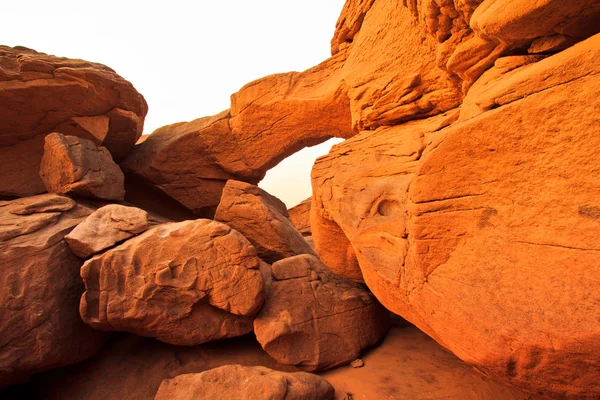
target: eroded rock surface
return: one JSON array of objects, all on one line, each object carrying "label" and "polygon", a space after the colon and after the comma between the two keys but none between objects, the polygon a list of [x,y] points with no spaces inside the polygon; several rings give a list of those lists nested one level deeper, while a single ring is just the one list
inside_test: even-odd
[{"label": "eroded rock surface", "polygon": [[254,322],[254,330],[257,338],[266,352],[281,363],[295,365],[309,371],[330,369],[350,362],[359,357],[361,350],[378,343],[390,327],[390,313],[380,305],[374,297],[359,285],[334,276],[320,261],[317,257],[310,255],[299,255],[276,262],[272,266],[273,281],[264,306]]},{"label": "eroded rock surface", "polygon": [[244,235],[255,247],[259,256],[266,261],[271,263],[292,256],[302,254],[315,254],[314,251],[294,226],[288,217],[288,213],[285,204],[275,197],[269,194],[257,186],[242,182],[229,180],[224,188],[221,202],[215,214],[215,220],[223,222]]},{"label": "eroded rock surface", "polygon": [[168,343],[184,345],[195,345],[213,340],[243,335],[251,331],[253,315],[257,313],[264,300],[264,284],[256,251],[243,236],[222,223],[201,219],[157,226],[132,239],[87,261],[80,271],[87,290],[81,298],[80,311],[82,319],[94,328],[112,331],[128,331],[139,335],[153,337]]},{"label": "eroded rock surface", "polygon": [[[411,321],[462,359],[486,373],[535,393],[543,392],[555,397],[594,397],[600,393],[596,378],[600,372],[598,338],[600,334],[600,321],[589,316],[597,314],[599,300],[593,277],[600,274],[596,266],[599,252],[597,206],[599,174],[594,161],[600,133],[597,121],[600,104],[595,94],[600,83],[596,60],[600,46],[600,36],[595,36],[553,56],[490,71],[473,87],[472,98],[458,122],[450,125],[442,117],[363,133],[335,147],[329,155],[318,160],[313,170],[313,232],[317,249],[321,253],[319,229],[342,233],[354,251],[364,280],[386,307]],[[345,274],[348,263],[327,263],[338,273]]]},{"label": "eroded rock surface", "polygon": [[281,400],[302,400],[306,399],[323,400],[333,400],[335,390],[327,380],[321,377],[304,372],[286,373],[259,366],[253,367],[247,367],[239,365],[228,365],[197,374],[190,374],[180,375],[175,378],[163,381],[156,395],[154,400],[182,400],[203,398],[204,399],[237,399],[260,400],[264,399]]},{"label": "eroded rock surface", "polygon": [[68,197],[47,194],[10,201],[0,202],[0,264],[2,271],[0,282],[0,378],[0,387],[26,380],[33,373],[78,362],[95,354],[103,343],[104,334],[93,330],[82,322],[78,313],[78,300],[84,288],[79,276],[80,260],[72,254],[62,237],[91,213],[91,209],[79,205]]},{"label": "eroded rock surface", "polygon": [[312,198],[308,198],[297,205],[288,210],[289,217],[292,222],[298,231],[304,236],[311,236],[310,217],[310,210]]},{"label": "eroded rock surface", "polygon": [[0,175],[7,177],[0,185],[0,196],[26,196],[45,192],[44,186],[38,175],[45,135],[54,132],[81,137],[107,148],[116,160],[123,158],[131,149],[142,132],[144,119],[147,112],[147,105],[143,97],[134,89],[132,85],[106,66],[81,60],[62,58],[48,55],[24,48],[0,46],[0,132]]},{"label": "eroded rock surface", "polygon": [[44,154],[41,160],[40,171],[40,176],[48,192],[106,200],[123,201],[125,192],[124,187],[124,176],[118,165],[113,160],[107,149],[103,147],[98,147],[91,141],[73,136],[65,136],[56,132],[45,136]]},{"label": "eroded rock surface", "polygon": [[128,207],[115,204],[111,204],[100,208],[94,212],[81,223],[74,228],[65,238],[73,253],[82,258],[87,258],[120,242],[143,232],[149,228],[148,212],[134,207]]}]

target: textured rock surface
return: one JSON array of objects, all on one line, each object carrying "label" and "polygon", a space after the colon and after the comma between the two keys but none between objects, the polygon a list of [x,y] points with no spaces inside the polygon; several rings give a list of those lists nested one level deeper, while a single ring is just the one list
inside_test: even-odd
[{"label": "textured rock surface", "polygon": [[91,141],[73,136],[65,136],[59,133],[51,133],[45,137],[44,151],[40,167],[40,176],[48,192],[107,200],[122,201],[125,193],[124,186],[124,176],[119,167],[114,163],[110,154],[106,148],[97,146]]},{"label": "textured rock surface", "polygon": [[310,217],[310,210],[312,198],[308,198],[297,205],[288,210],[289,217],[292,222],[298,231],[304,236],[311,236]]},{"label": "textured rock surface", "polygon": [[67,235],[64,238],[74,254],[82,258],[87,258],[124,240],[132,237],[147,230],[149,226],[148,215],[146,211],[133,207],[128,207],[114,204],[102,207],[94,212]]},{"label": "textured rock surface", "polygon": [[239,365],[228,365],[197,374],[190,374],[180,375],[175,378],[163,381],[156,395],[155,400],[215,399],[282,400],[302,400],[306,399],[323,400],[333,400],[335,389],[324,378],[304,372],[289,373],[276,371],[265,367],[247,367]]},{"label": "textured rock surface", "polygon": [[[402,315],[468,363],[492,376],[499,377],[532,392],[546,392],[552,396],[591,397],[600,395],[597,377],[600,372],[600,321],[596,317],[599,299],[594,277],[598,276],[598,191],[600,176],[594,162],[600,136],[598,121],[600,106],[596,93],[600,84],[597,64],[600,36],[595,36],[556,55],[510,70],[493,70],[475,86],[459,122],[444,129],[440,118],[362,134],[336,147],[331,154],[319,160],[313,170],[313,186],[317,200],[313,202],[313,232],[318,251],[320,242],[314,222],[325,217],[344,234],[356,253],[365,281],[385,306]],[[353,173],[351,166],[362,167]]]},{"label": "textured rock surface", "polygon": [[390,314],[377,301],[374,297],[359,285],[334,276],[314,255],[301,255],[278,261],[272,265],[272,273],[273,281],[264,306],[254,322],[254,329],[257,339],[268,354],[280,362],[296,366],[309,371],[329,369],[348,363],[357,358],[362,350],[377,343],[386,333],[390,325]]},{"label": "textured rock surface", "polygon": [[244,235],[255,247],[259,256],[266,261],[271,263],[287,257],[302,254],[315,254],[311,247],[297,230],[289,219],[287,210],[283,202],[254,185],[238,181],[229,180],[224,188],[221,202],[218,207],[215,216],[215,220],[223,222]]},{"label": "textured rock surface", "polygon": [[80,311],[83,320],[95,328],[103,330],[126,331],[145,336],[151,336],[168,343],[184,345],[195,345],[212,340],[243,335],[252,330],[252,316],[257,313],[264,300],[264,284],[255,250],[243,236],[225,225],[218,222],[201,219],[157,226],[115,248],[88,260],[81,269],[81,275],[86,286],[86,291],[81,298]]},{"label": "textured rock surface", "polygon": [[81,361],[98,351],[103,341],[103,334],[95,331],[84,324],[78,316],[78,300],[84,288],[79,277],[80,260],[72,254],[62,237],[93,211],[78,204],[66,197],[47,194],[0,203],[0,264],[2,271],[0,282],[0,379],[0,387],[24,380],[33,373]]},{"label": "textured rock surface", "polygon": [[21,47],[12,48],[0,46],[0,132],[0,174],[11,179],[4,179],[0,185],[0,196],[25,196],[45,192],[44,187],[38,175],[44,136],[52,131],[91,140],[97,145],[105,146],[116,160],[124,157],[131,149],[142,132],[144,118],[147,112],[146,101],[130,84],[105,65],[84,61],[51,56]]}]

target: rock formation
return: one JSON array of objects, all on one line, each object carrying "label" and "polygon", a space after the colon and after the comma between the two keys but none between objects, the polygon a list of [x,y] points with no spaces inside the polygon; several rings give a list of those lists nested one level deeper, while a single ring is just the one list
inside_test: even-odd
[{"label": "rock formation", "polygon": [[25,48],[0,46],[0,119],[2,123],[0,130],[0,160],[0,175],[7,177],[0,185],[0,196],[27,196],[45,192],[44,186],[38,175],[40,160],[42,156],[45,135],[52,132],[81,137],[107,148],[116,160],[123,158],[132,148],[142,132],[144,119],[147,112],[147,105],[143,97],[134,89],[132,85],[106,66],[81,60],[54,57]]},{"label": "rock formation", "polygon": [[148,215],[146,211],[137,208],[112,204],[100,208],[94,212],[81,223],[74,228],[69,234],[65,236],[65,240],[75,255],[84,259],[89,257],[111,247],[124,240],[132,237],[147,230],[149,226]]},{"label": "rock formation", "polygon": [[256,251],[242,235],[217,221],[199,220],[159,225],[132,239],[87,261],[80,270],[86,289],[81,299],[80,310],[82,319],[94,328],[112,331],[128,331],[139,335],[153,337],[168,343],[183,345],[195,345],[217,339],[239,336],[252,331],[252,316],[258,312],[264,300],[264,284]]},{"label": "rock formation", "polygon": [[304,372],[289,373],[276,371],[263,367],[246,367],[239,365],[228,365],[197,374],[190,374],[180,375],[173,379],[163,381],[156,395],[155,400],[182,400],[202,398],[207,399],[243,399],[300,400],[308,399],[321,400],[330,400],[334,399],[335,389],[324,378]]},{"label": "rock formation", "polygon": [[295,365],[309,371],[329,369],[348,363],[357,358],[362,350],[377,343],[385,335],[390,325],[390,313],[382,307],[373,296],[358,285],[335,276],[313,255],[299,255],[276,262],[272,266],[273,281],[264,306],[254,322],[254,330],[257,338],[267,353],[281,363]]},{"label": "rock formation", "polygon": [[297,205],[288,210],[289,217],[292,222],[298,231],[304,236],[311,236],[312,234],[310,224],[310,210],[312,198],[308,198]]},{"label": "rock formation", "polygon": [[93,211],[79,204],[67,197],[47,194],[17,200],[0,202],[0,257],[3,277],[0,281],[0,369],[0,387],[26,380],[34,373],[78,362],[96,353],[102,344],[104,335],[84,324],[79,317],[77,310],[78,299],[83,291],[83,285],[79,277],[80,260],[71,253],[62,237]]},{"label": "rock formation", "polygon": [[114,163],[110,154],[106,148],[97,146],[91,141],[73,136],[65,136],[59,133],[53,133],[45,136],[44,153],[41,160],[40,175],[47,192],[107,200],[120,201],[124,200],[124,176],[119,167]]},{"label": "rock formation", "polygon": [[271,263],[289,257],[301,254],[311,254],[316,255],[314,251],[297,230],[289,219],[287,210],[283,202],[254,185],[237,181],[229,180],[224,188],[221,201],[216,211],[215,220],[223,222],[244,235],[255,247],[259,256],[266,261]]}]

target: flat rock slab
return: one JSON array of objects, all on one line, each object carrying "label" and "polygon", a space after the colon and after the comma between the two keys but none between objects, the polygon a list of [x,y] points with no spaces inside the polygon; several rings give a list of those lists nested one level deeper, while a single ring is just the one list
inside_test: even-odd
[{"label": "flat rock slab", "polygon": [[259,366],[253,367],[247,367],[239,365],[228,365],[197,374],[190,374],[180,375],[175,378],[163,381],[156,395],[154,400],[193,400],[197,399],[216,400],[224,399],[271,400],[333,400],[335,389],[324,378],[304,372],[286,373]]},{"label": "flat rock slab", "polygon": [[264,282],[260,268],[260,260],[251,244],[240,234],[222,223],[201,219],[157,226],[134,238],[87,261],[81,269],[81,275],[87,288],[81,299],[80,312],[84,321],[97,329],[113,331],[128,331],[139,335],[153,337],[172,344],[194,345],[213,340],[242,335],[251,332],[253,315],[257,313],[264,301]]},{"label": "flat rock slab", "polygon": [[93,213],[75,228],[72,232],[64,237],[73,253],[82,258],[87,258],[124,240],[132,237],[147,230],[149,226],[148,213],[138,208],[119,205],[115,204],[111,204],[100,208]]}]

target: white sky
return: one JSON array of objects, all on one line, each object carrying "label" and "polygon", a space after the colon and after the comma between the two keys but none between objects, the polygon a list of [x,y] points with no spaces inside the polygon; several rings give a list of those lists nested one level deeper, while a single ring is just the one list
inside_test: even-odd
[{"label": "white sky", "polygon": [[[330,56],[330,40],[345,0],[308,0],[298,1],[274,0],[173,0],[169,1],[113,0],[94,1],[70,0],[2,1],[2,23],[0,27],[0,43],[11,46],[22,45],[45,53],[103,63],[133,83],[149,104],[144,133],[149,133],[161,126],[213,114],[229,108],[229,96],[246,83],[272,73],[305,70]],[[310,169],[315,158],[328,152],[331,142],[299,152],[270,171],[260,186],[292,206],[310,195]]]}]

